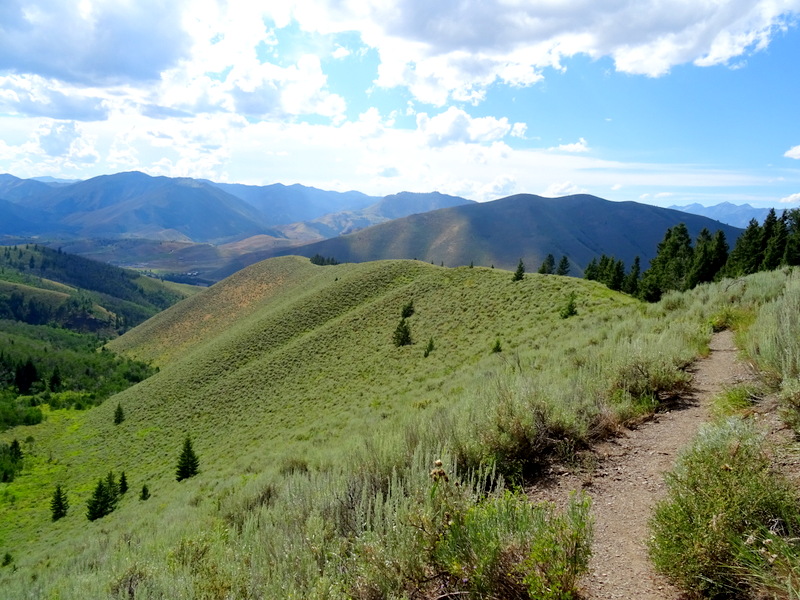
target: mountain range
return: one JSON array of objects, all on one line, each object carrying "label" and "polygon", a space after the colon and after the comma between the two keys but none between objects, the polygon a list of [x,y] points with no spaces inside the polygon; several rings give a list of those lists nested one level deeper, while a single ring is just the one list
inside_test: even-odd
[{"label": "mountain range", "polygon": [[[682,206],[671,206],[668,208],[680,211],[703,216],[740,228],[746,228],[751,219],[755,219],[761,224],[771,209],[767,208],[756,208],[748,204],[738,205],[726,202],[711,206],[704,206],[698,203]],[[781,211],[776,211],[780,215]]]},{"label": "mountain range", "polygon": [[612,202],[584,194],[555,199],[523,194],[484,203],[438,193],[400,193],[378,198],[358,192],[334,192],[298,185],[249,186],[186,178],[153,177],[139,172],[126,172],[75,182],[45,179],[22,179],[0,174],[0,236],[15,242],[27,237],[114,264],[153,269],[163,273],[192,273],[214,282],[260,259],[287,254],[318,255],[354,262],[393,258],[412,258],[452,266],[472,264],[513,269],[520,258],[533,269],[549,254],[569,257],[572,273],[578,275],[591,259],[604,253],[630,263],[637,255],[646,263],[653,255],[667,228],[684,221],[693,237],[703,228],[723,230],[732,244],[740,231],[702,216],[631,202]]}]

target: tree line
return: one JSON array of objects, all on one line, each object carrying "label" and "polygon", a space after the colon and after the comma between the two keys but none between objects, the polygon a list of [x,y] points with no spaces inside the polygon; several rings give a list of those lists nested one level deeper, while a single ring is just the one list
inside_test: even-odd
[{"label": "tree line", "polygon": [[699,284],[718,280],[727,277],[737,277],[785,266],[800,266],[800,209],[787,210],[779,218],[772,208],[761,225],[753,218],[731,251],[723,231],[719,230],[713,235],[705,227],[699,234],[693,244],[686,225],[682,223],[668,229],[657,248],[657,252],[648,269],[642,273],[639,256],[635,258],[630,270],[626,271],[623,261],[604,255],[591,261],[584,271],[584,278],[603,283],[612,289],[624,292],[649,302],[656,302],[668,291],[685,291]]}]

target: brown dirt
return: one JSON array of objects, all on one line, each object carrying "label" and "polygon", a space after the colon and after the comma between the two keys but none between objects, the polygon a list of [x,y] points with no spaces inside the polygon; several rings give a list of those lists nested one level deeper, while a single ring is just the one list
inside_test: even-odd
[{"label": "brown dirt", "polygon": [[533,500],[548,500],[563,504],[572,491],[582,489],[591,496],[594,521],[594,541],[589,573],[581,581],[582,597],[588,600],[620,598],[642,600],[674,600],[684,597],[680,591],[654,571],[647,554],[648,522],[655,504],[665,493],[664,474],[672,468],[679,452],[693,440],[700,425],[709,419],[709,400],[727,387],[753,378],[754,374],[743,361],[738,360],[732,332],[726,331],[714,335],[709,356],[696,362],[690,371],[693,375],[691,390],[667,411],[656,414],[653,419],[596,446],[592,457],[593,468],[589,471],[554,465],[549,477],[529,492]]}]

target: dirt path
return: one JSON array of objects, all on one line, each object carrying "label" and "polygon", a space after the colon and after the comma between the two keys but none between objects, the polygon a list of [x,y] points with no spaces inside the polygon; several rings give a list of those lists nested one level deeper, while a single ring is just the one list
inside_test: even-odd
[{"label": "dirt path", "polygon": [[618,598],[642,600],[672,600],[682,598],[682,594],[654,571],[648,559],[646,543],[649,534],[647,524],[655,503],[665,492],[663,474],[671,469],[680,450],[691,442],[701,424],[708,420],[708,400],[725,387],[752,378],[747,366],[738,360],[732,332],[716,333],[712,340],[710,357],[697,361],[693,369],[692,392],[682,399],[682,404],[621,436],[599,445],[596,449],[598,465],[591,475],[581,476],[556,468],[552,478],[531,493],[534,498],[563,502],[572,490],[583,489],[592,497],[595,526],[593,553],[589,574],[583,579],[581,587],[584,599],[593,600]]}]

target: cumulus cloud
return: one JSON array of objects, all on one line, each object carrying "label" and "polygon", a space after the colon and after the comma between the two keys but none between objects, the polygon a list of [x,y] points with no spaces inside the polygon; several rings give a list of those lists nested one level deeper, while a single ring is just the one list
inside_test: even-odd
[{"label": "cumulus cloud", "polygon": [[576,185],[570,181],[563,181],[565,182],[554,183],[550,184],[544,192],[542,196],[551,197],[559,197],[577,194],[587,193],[587,190]]},{"label": "cumulus cloud", "polygon": [[781,204],[782,203],[800,203],[800,193],[796,193],[780,199]]},{"label": "cumulus cloud", "polygon": [[77,127],[75,122],[56,122],[42,127],[38,132],[38,145],[47,156],[59,158],[73,165],[85,164],[94,164],[99,157],[91,142],[84,137],[82,131]]},{"label": "cumulus cloud", "polygon": [[785,157],[790,158],[796,159],[800,159],[800,145],[791,148],[787,151],[784,154]]},{"label": "cumulus cloud", "polygon": [[39,116],[57,119],[90,120],[101,120],[107,117],[108,111],[103,99],[82,89],[67,89],[58,82],[37,76],[9,75],[11,76],[0,76],[0,108],[8,112],[25,116]]},{"label": "cumulus cloud", "polygon": [[119,2],[112,0],[83,1],[45,0],[4,0],[0,13],[2,32],[0,36],[0,70],[20,74],[34,74],[69,82],[85,84],[101,84],[158,79],[162,71],[174,65],[189,54],[191,40],[182,27],[186,1],[138,0],[134,2]]},{"label": "cumulus cloud", "polygon": [[461,109],[451,106],[444,112],[432,117],[425,113],[420,113],[416,115],[417,128],[430,146],[442,146],[455,143],[481,143],[498,141],[510,133],[524,134],[525,125],[520,123],[510,125],[507,118],[483,117],[474,118]]},{"label": "cumulus cloud", "polygon": [[562,144],[556,147],[550,148],[550,150],[555,150],[565,152],[577,153],[588,152],[589,148],[587,141],[581,137],[577,142],[568,144]]},{"label": "cumulus cloud", "polygon": [[319,4],[299,1],[294,15],[305,27],[327,32],[359,30],[365,43],[377,49],[382,59],[377,84],[387,87],[405,86],[422,102],[440,105],[450,99],[479,102],[488,86],[496,82],[526,87],[542,79],[545,68],[563,69],[562,60],[581,53],[592,57],[611,56],[618,71],[655,77],[666,74],[673,66],[691,63],[700,66],[725,64],[766,47],[776,33],[787,27],[800,8],[799,0],[732,0],[722,3],[715,0],[681,0],[666,2],[659,0],[621,0],[612,3],[587,0],[492,2],[409,0],[387,2],[380,0],[340,0]]}]

